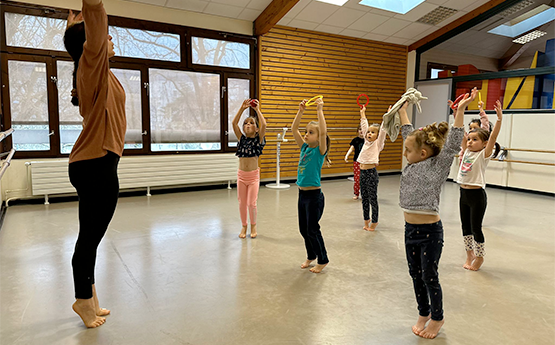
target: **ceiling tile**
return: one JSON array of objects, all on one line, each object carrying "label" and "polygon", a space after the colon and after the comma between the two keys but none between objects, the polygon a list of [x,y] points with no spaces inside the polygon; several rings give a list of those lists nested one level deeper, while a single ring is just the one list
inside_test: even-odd
[{"label": "ceiling tile", "polygon": [[210,2],[228,5],[234,6],[241,7],[243,8],[247,6],[250,1],[251,0],[210,0]]},{"label": "ceiling tile", "polygon": [[415,21],[432,11],[438,7],[440,6],[432,4],[431,4],[424,2],[414,8],[410,11],[403,15],[404,14],[397,14],[393,17],[400,19],[402,19],[410,21]]},{"label": "ceiling tile", "polygon": [[345,4],[344,3],[342,7],[349,8],[361,11],[365,13],[371,10],[372,8],[368,6],[362,5],[361,5],[358,3],[362,0],[349,0]]},{"label": "ceiling tile", "polygon": [[214,3],[212,2],[208,4],[208,5],[204,10],[203,12],[205,13],[226,17],[237,18],[241,12],[242,12],[243,8],[229,5]]},{"label": "ceiling tile", "polygon": [[245,8],[237,18],[239,19],[253,21],[263,12],[259,10],[248,9],[250,8]]},{"label": "ceiling tile", "polygon": [[339,34],[343,35],[353,37],[361,38],[367,34],[367,32],[363,31],[354,30],[350,29],[345,29]]},{"label": "ceiling tile", "polygon": [[334,34],[338,34],[345,28],[328,25],[322,24],[318,26],[317,26],[315,30],[316,31],[320,32],[324,32]]},{"label": "ceiling tile", "polygon": [[388,38],[388,36],[386,35],[382,35],[371,33],[369,33],[365,35],[364,34],[363,38],[371,40],[380,41],[382,41]]},{"label": "ceiling tile", "polygon": [[442,6],[459,10],[461,10],[472,5],[477,2],[475,1],[477,0],[448,0],[447,2],[442,5]]},{"label": "ceiling tile", "polygon": [[338,6],[317,1],[313,1],[306,6],[295,18],[296,19],[314,22],[322,23],[340,8]]},{"label": "ceiling tile", "polygon": [[391,18],[376,28],[371,31],[374,33],[385,35],[391,35],[397,32],[410,24],[411,22],[394,18]]},{"label": "ceiling tile", "polygon": [[332,14],[329,18],[325,20],[323,24],[330,25],[338,27],[346,28],[365,14],[362,12],[347,8],[339,8],[336,12]]},{"label": "ceiling tile", "polygon": [[384,16],[388,17],[392,17],[396,15],[398,13],[383,10],[375,8],[371,8],[371,10],[370,12]]},{"label": "ceiling tile", "polygon": [[288,24],[293,20],[289,18],[285,18],[285,17],[281,19],[277,24],[277,25],[288,26]]},{"label": "ceiling tile", "polygon": [[301,20],[294,19],[289,22],[288,26],[292,27],[299,28],[307,30],[313,30],[320,24],[316,23],[303,21]]},{"label": "ceiling tile", "polygon": [[247,8],[254,9],[262,11],[273,1],[271,0],[252,0],[248,3]]},{"label": "ceiling tile", "polygon": [[467,14],[469,12],[463,11],[458,11],[451,16],[440,22],[436,24],[437,27],[441,27],[445,26],[454,21]]},{"label": "ceiling tile", "polygon": [[196,12],[201,12],[205,9],[208,4],[208,1],[194,0],[186,0],[188,1],[180,0],[168,0],[166,7],[174,8]]},{"label": "ceiling tile", "polygon": [[388,37],[388,38],[384,40],[384,42],[396,44],[405,45],[406,44],[408,40],[404,38],[392,37]]},{"label": "ceiling tile", "polygon": [[424,2],[429,3],[436,5],[442,5],[449,0],[427,0]]},{"label": "ceiling tile", "polygon": [[390,18],[371,13],[366,13],[358,20],[349,26],[347,27],[350,29],[364,31],[369,32],[373,29],[377,27],[389,19]]},{"label": "ceiling tile", "polygon": [[429,25],[416,22],[414,22],[399,31],[395,33],[395,36],[398,37],[408,39],[412,39],[424,32],[429,30],[432,26]]},{"label": "ceiling tile", "polygon": [[290,9],[286,15],[283,17],[293,18],[297,16],[312,0],[300,0],[294,7]]}]

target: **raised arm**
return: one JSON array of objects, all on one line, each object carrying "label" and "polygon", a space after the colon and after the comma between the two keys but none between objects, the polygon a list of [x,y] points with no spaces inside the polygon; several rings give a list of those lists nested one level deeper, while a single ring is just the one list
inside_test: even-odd
[{"label": "raised arm", "polygon": [[484,152],[486,157],[490,157],[492,153],[501,127],[503,114],[502,113],[502,106],[499,100],[498,100],[494,106],[494,108],[497,114],[497,120],[495,124],[492,132],[489,139]]},{"label": "raised arm", "polygon": [[108,19],[101,0],[83,0],[83,9],[82,13],[85,24],[85,29],[86,41],[84,47],[84,55],[88,50],[93,54],[89,54],[92,59],[96,58],[95,53],[101,59],[108,59],[107,53],[108,45]]},{"label": "raised arm", "polygon": [[365,143],[367,141],[366,136],[368,129],[369,125],[366,117],[365,114],[366,107],[364,106],[363,105],[360,111],[360,125],[363,135]]},{"label": "raised arm", "polygon": [[83,0],[83,4],[87,3],[85,4],[92,6],[100,4],[103,1],[99,0]]},{"label": "raised arm", "polygon": [[245,109],[247,109],[250,105],[250,99],[245,99],[247,100],[244,100],[235,116],[232,121],[232,126],[235,134],[238,140],[240,140],[240,139],[243,134],[239,126],[239,121]]},{"label": "raised arm", "polygon": [[264,138],[266,130],[267,124],[265,119],[260,109],[260,103],[257,99],[255,102],[256,103],[256,107],[254,107],[255,110],[257,114],[259,125],[259,137],[261,141]]},{"label": "raised arm", "polygon": [[468,144],[468,134],[466,133],[464,133],[463,139],[461,143],[461,146],[462,152],[466,151]]},{"label": "raised arm", "polygon": [[481,106],[480,107],[480,116],[481,128],[489,132],[490,130],[490,123],[487,115]]},{"label": "raised arm", "polygon": [[320,154],[324,155],[327,151],[327,139],[326,141],[327,133],[327,126],[323,111],[323,107],[324,103],[322,99],[320,98],[316,100],[319,129],[319,146]]},{"label": "raised arm", "polygon": [[306,105],[307,99],[304,99],[299,105],[299,109],[296,115],[292,125],[292,133],[296,143],[297,143],[300,149],[305,142],[300,132],[299,131],[299,127],[301,120],[302,117],[306,108]]},{"label": "raised arm", "polygon": [[379,130],[379,134],[377,140],[378,147],[378,151],[382,151],[384,148],[386,137],[386,132],[384,128],[383,127],[383,121],[382,123]]},{"label": "raised arm", "polygon": [[401,124],[402,125],[410,125],[411,123],[408,117],[407,111],[406,110],[408,106],[408,102],[406,102],[400,107],[398,112],[400,116]]},{"label": "raised arm", "polygon": [[462,100],[459,102],[458,107],[456,112],[455,121],[453,125],[453,127],[458,128],[464,127],[464,113],[467,107],[476,97],[478,93],[477,87],[473,88],[470,94],[465,94]]}]

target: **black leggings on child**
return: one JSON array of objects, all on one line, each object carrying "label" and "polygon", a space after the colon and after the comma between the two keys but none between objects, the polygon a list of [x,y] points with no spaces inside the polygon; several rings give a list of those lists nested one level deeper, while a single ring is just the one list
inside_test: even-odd
[{"label": "black leggings on child", "polygon": [[377,192],[379,180],[379,176],[377,172],[376,168],[361,170],[360,182],[362,199],[363,213],[364,220],[370,220],[370,204],[372,208],[372,223],[378,223],[378,218],[379,208],[377,198]]},{"label": "black leggings on child", "polygon": [[318,264],[326,264],[329,262],[323,238],[320,229],[319,221],[323,213],[325,200],[324,195],[319,188],[315,190],[299,190],[298,209],[298,217],[300,233],[304,239],[308,260],[318,259]]},{"label": "black leggings on child", "polygon": [[431,312],[431,319],[437,321],[443,320],[442,291],[439,281],[438,273],[439,261],[441,256],[443,245],[443,232],[442,221],[431,224],[415,224],[405,223],[405,242],[406,256],[409,269],[409,273],[413,280],[413,284],[420,316],[428,316]]},{"label": "black leggings on child", "polygon": [[482,230],[482,223],[485,213],[487,205],[487,196],[485,191],[483,188],[475,189],[470,189],[460,188],[460,215],[462,226],[463,236],[473,236],[476,243],[484,243],[485,239]]},{"label": "black leggings on child", "polygon": [[119,183],[117,173],[117,168],[120,157],[116,154],[108,151],[107,155],[95,159],[73,162],[69,166],[69,173],[70,181],[77,191],[79,202],[79,232],[72,261],[75,290],[75,298],[82,299],[92,298],[92,286],[95,282],[94,272],[97,248],[105,233],[115,211],[119,193]]}]

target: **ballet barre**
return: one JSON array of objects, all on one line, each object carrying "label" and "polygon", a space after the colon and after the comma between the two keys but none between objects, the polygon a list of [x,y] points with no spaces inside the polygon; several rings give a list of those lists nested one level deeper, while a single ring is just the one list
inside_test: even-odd
[{"label": "ballet barre", "polygon": [[543,150],[527,149],[509,148],[503,148],[503,150],[510,151],[526,152],[541,153],[550,153],[555,154],[555,151],[551,150]]},{"label": "ballet barre", "polygon": [[5,131],[0,133],[0,142],[2,141],[14,132],[14,130],[15,129],[11,128]]},{"label": "ballet barre", "polygon": [[499,160],[501,162],[517,163],[532,164],[550,166],[555,166],[555,163],[534,162],[528,161],[524,161],[507,159]]},{"label": "ballet barre", "polygon": [[12,159],[16,151],[16,150],[12,148],[7,154],[7,158],[6,159],[2,164],[0,172],[0,180],[9,166],[10,166],[11,162]]},{"label": "ballet barre", "polygon": [[277,139],[268,141],[277,141],[276,154],[276,183],[265,184],[267,188],[276,189],[286,189],[291,186],[288,184],[284,184],[280,182],[280,163],[281,147],[281,143],[289,141],[285,137],[286,132],[288,128],[286,127],[282,127],[283,132],[277,134]]}]

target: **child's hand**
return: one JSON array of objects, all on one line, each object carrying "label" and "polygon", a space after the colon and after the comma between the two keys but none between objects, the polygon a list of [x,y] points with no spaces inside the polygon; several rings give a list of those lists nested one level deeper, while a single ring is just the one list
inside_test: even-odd
[{"label": "child's hand", "polygon": [[249,102],[249,106],[253,107],[254,109],[258,111],[260,110],[259,105],[260,107],[260,103],[259,100],[252,100],[253,103],[254,101],[255,106],[252,106],[251,102]]},{"label": "child's hand", "polygon": [[344,159],[347,164],[348,162],[348,156],[344,156],[346,157]]},{"label": "child's hand", "polygon": [[468,141],[468,134],[465,130],[463,137],[463,140],[466,141]]},{"label": "child's hand", "polygon": [[389,105],[387,113],[388,112],[390,112],[392,108],[392,105]]},{"label": "child's hand", "polygon": [[308,101],[307,99],[303,99],[299,105],[299,110],[304,111],[306,108],[306,104]]},{"label": "child's hand", "polygon": [[499,100],[497,100],[494,106],[494,108],[496,112],[498,121],[502,120],[503,115],[502,110],[502,106]]},{"label": "child's hand", "polygon": [[466,109],[466,108],[476,97],[478,93],[478,91],[476,87],[474,87],[471,91],[470,96],[469,94],[465,94],[465,95],[461,101],[459,102],[458,109]]},{"label": "child's hand", "polygon": [[482,111],[483,109],[484,103],[483,101],[479,101],[478,104],[479,109]]},{"label": "child's hand", "polygon": [[77,16],[72,10],[69,10],[69,15],[68,15],[66,28],[68,28],[76,23],[78,23],[84,21],[83,16],[81,11]]},{"label": "child's hand", "polygon": [[360,113],[361,116],[365,116],[365,114],[366,106],[361,106]]},{"label": "child's hand", "polygon": [[250,101],[252,100],[248,99],[245,99],[241,105],[241,109],[244,110],[250,107]]},{"label": "child's hand", "polygon": [[448,100],[448,105],[450,109],[451,107],[451,110],[454,103],[452,100]]},{"label": "child's hand", "polygon": [[318,98],[315,101],[316,106],[317,104],[317,108],[322,109],[324,104],[323,100],[321,99],[323,98]]}]

